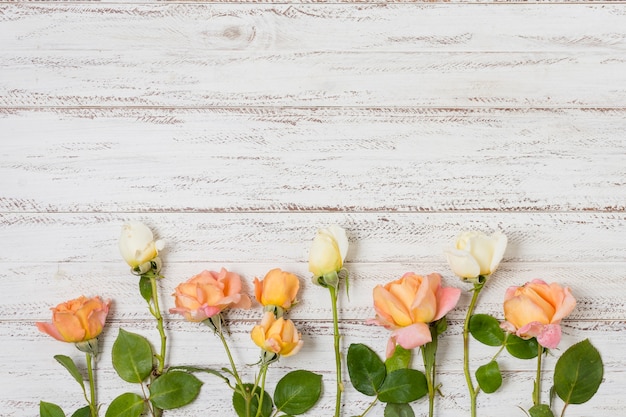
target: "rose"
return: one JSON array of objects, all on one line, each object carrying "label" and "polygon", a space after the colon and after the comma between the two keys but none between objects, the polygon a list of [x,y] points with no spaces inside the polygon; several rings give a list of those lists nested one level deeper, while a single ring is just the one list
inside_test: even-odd
[{"label": "rose", "polygon": [[393,330],[387,346],[387,357],[392,356],[397,343],[405,349],[412,349],[433,341],[428,324],[444,317],[451,309],[455,307],[460,297],[461,292],[458,288],[441,287],[441,275],[434,272],[424,277],[413,273],[406,273],[402,277],[383,286],[378,284],[373,290],[374,306],[377,316],[367,322],[377,324]]},{"label": "rose", "polygon": [[88,341],[97,338],[103,329],[110,305],[110,300],[104,301],[99,297],[88,298],[83,295],[78,298],[62,303],[51,309],[53,313],[52,323],[37,322],[36,325],[39,330],[51,336],[60,341],[74,343],[79,343]]},{"label": "rose", "polygon": [[344,229],[336,225],[333,225],[328,228],[318,230],[309,252],[309,270],[313,273],[314,277],[321,277],[334,272],[338,272],[342,269],[349,245],[348,239]]},{"label": "rose", "polygon": [[174,294],[176,307],[169,310],[170,313],[183,315],[187,321],[201,322],[219,313],[227,307],[236,308],[250,308],[251,300],[247,295],[241,294],[242,286],[241,277],[237,274],[222,268],[219,273],[206,270],[177,286]]},{"label": "rose", "polygon": [[297,276],[288,272],[283,271],[277,268],[270,270],[261,282],[258,278],[254,278],[255,292],[255,298],[264,306],[275,306],[284,309],[290,308],[296,301],[296,296],[299,289],[299,281]]},{"label": "rose", "polygon": [[158,251],[163,250],[164,244],[161,240],[155,241],[151,230],[144,224],[138,221],[133,221],[124,224],[119,242],[120,253],[124,259],[133,270],[137,270],[141,273],[145,273],[151,268],[149,263],[158,256]]},{"label": "rose", "polygon": [[456,275],[464,279],[470,280],[476,279],[480,276],[489,276],[496,270],[504,254],[507,244],[507,238],[504,234],[497,232],[489,236],[477,231],[462,232],[457,238],[454,248],[450,248],[445,251],[448,262],[451,268]]},{"label": "rose", "polygon": [[261,324],[254,327],[251,332],[251,337],[255,344],[264,350],[270,352],[284,356],[289,356],[293,355],[299,351],[303,344],[300,333],[298,333],[293,322],[288,319],[286,320],[282,317],[277,319],[272,312],[265,312]]},{"label": "rose", "polygon": [[536,337],[539,344],[545,348],[552,349],[557,347],[561,338],[561,330],[560,323],[562,319],[571,313],[575,306],[576,301],[567,287],[562,287],[556,283],[548,284],[540,279],[536,279],[519,287],[514,286],[507,289],[504,301],[504,308],[505,322],[501,324],[503,329],[525,339]]}]

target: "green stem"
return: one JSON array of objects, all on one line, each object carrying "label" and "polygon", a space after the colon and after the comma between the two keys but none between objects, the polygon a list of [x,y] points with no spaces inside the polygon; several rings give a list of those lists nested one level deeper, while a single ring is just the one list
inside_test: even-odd
[{"label": "green stem", "polygon": [[157,356],[158,362],[156,373],[157,377],[163,373],[164,368],[165,364],[166,348],[166,337],[163,325],[163,318],[160,311],[158,297],[158,293],[155,274],[150,274],[149,277],[151,283],[152,291],[152,300],[154,305],[154,309],[149,309],[157,321],[157,328],[159,332],[161,341],[160,354]]},{"label": "green stem", "polygon": [[370,404],[364,412],[359,416],[357,417],[364,417],[374,406],[378,401],[378,396],[375,397],[375,398]]},{"label": "green stem", "polygon": [[[265,383],[267,371],[269,365],[265,363],[261,366],[260,375],[261,373],[261,385],[260,398],[259,398],[257,411],[255,417],[259,417],[261,414],[263,402],[265,391]],[[256,390],[257,386],[256,382],[252,392],[254,393]]]},{"label": "green stem", "polygon": [[95,382],[93,368],[93,362],[94,358],[92,354],[88,352],[86,354],[86,358],[88,377],[90,389],[90,399],[89,404],[91,417],[98,417],[98,410],[96,398]]},{"label": "green stem", "polygon": [[466,314],[463,331],[463,338],[464,358],[463,356],[464,373],[470,397],[470,407],[471,417],[476,417],[476,398],[479,392],[479,387],[475,389],[471,376],[469,366],[469,323],[475,309],[479,294],[485,283],[476,283],[474,285],[472,298]]},{"label": "green stem", "polygon": [[210,319],[213,323],[216,329],[216,333],[217,333],[223,345],[229,361],[231,367],[232,373],[235,378],[237,385],[241,391],[242,395],[246,398],[244,386],[237,371],[236,366],[229,348],[226,340],[223,334],[222,328],[221,326],[222,322],[221,315],[218,315],[217,324],[212,318]]},{"label": "green stem", "polygon": [[341,397],[343,390],[341,367],[340,344],[340,337],[338,323],[337,300],[337,288],[332,286],[328,286],[330,293],[333,319],[334,337],[334,346],[336,369],[336,394],[335,417],[340,417]]},{"label": "green stem", "polygon": [[540,400],[541,391],[541,375],[542,361],[543,347],[538,344],[537,368],[536,377],[533,395],[533,402],[535,406],[541,404]]},{"label": "green stem", "polygon": [[567,407],[569,404],[570,403],[565,403],[562,410],[560,417],[564,417],[565,413],[565,411]]},{"label": "green stem", "polygon": [[[435,386],[435,358],[433,353],[432,358],[428,358],[427,355],[426,349],[423,345],[421,348],[425,369],[425,372],[427,383],[429,403],[429,417],[433,417],[434,413],[434,408]],[[435,343],[434,349],[436,350],[437,339],[435,337],[431,343]]]}]

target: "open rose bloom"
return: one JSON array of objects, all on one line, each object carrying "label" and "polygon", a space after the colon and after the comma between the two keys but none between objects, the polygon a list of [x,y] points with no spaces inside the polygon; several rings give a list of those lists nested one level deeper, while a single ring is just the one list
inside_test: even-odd
[{"label": "open rose bloom", "polygon": [[391,356],[395,350],[396,343],[406,349],[412,349],[423,345],[432,341],[429,323],[439,320],[455,307],[460,297],[461,289],[441,287],[441,275],[434,273],[426,276],[422,276],[411,273],[407,273],[401,278],[383,286],[378,285],[373,289],[374,307],[377,314],[369,323],[378,324],[392,331],[387,348],[387,357]]},{"label": "open rose bloom", "polygon": [[536,337],[539,344],[545,348],[552,349],[557,347],[561,339],[561,329],[560,324],[562,319],[571,313],[575,306],[576,302],[569,289],[556,283],[548,284],[541,280],[536,279],[520,287],[511,287],[505,292],[504,309],[505,321],[502,325],[503,329],[525,339]]},{"label": "open rose bloom", "polygon": [[289,309],[296,301],[296,296],[299,289],[299,281],[297,276],[288,272],[283,271],[277,268],[268,272],[262,281],[257,278],[254,279],[255,291],[255,296],[258,302],[265,306],[275,306],[284,309]]},{"label": "open rose bloom", "polygon": [[109,311],[110,301],[104,301],[98,296],[91,298],[81,297],[62,303],[51,309],[53,313],[52,323],[37,322],[36,325],[39,330],[51,336],[60,341],[74,343],[79,343],[88,341],[96,338],[102,331]]},{"label": "open rose bloom", "polygon": [[265,312],[261,324],[254,327],[251,333],[251,337],[255,344],[264,350],[270,352],[284,356],[288,356],[293,355],[299,351],[303,344],[300,333],[298,333],[293,322],[282,317],[277,319],[272,312]]},{"label": "open rose bloom", "polygon": [[176,307],[169,310],[170,313],[183,315],[186,320],[193,322],[201,322],[219,313],[226,308],[250,308],[251,300],[247,295],[241,294],[242,288],[241,276],[222,268],[220,272],[206,270],[177,286],[174,294]]}]

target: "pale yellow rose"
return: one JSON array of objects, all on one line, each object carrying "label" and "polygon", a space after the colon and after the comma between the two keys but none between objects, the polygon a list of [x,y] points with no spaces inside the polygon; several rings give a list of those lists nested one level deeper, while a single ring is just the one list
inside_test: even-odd
[{"label": "pale yellow rose", "polygon": [[138,221],[134,221],[124,224],[119,242],[120,253],[124,259],[133,270],[139,268],[143,273],[150,269],[144,266],[157,257],[159,252],[164,246],[163,242],[159,240],[155,241],[151,230],[144,224]]},{"label": "pale yellow rose", "polygon": [[325,229],[319,229],[314,239],[309,254],[309,270],[313,273],[314,277],[320,277],[333,272],[338,272],[342,269],[348,249],[349,243],[345,230],[337,225],[333,225]]},{"label": "pale yellow rose", "polygon": [[504,234],[497,232],[489,236],[481,232],[473,231],[460,233],[453,248],[446,249],[445,253],[449,264],[453,272],[458,276],[465,279],[473,279],[481,276],[485,277],[491,275],[497,268],[504,254],[507,244],[507,238]]}]

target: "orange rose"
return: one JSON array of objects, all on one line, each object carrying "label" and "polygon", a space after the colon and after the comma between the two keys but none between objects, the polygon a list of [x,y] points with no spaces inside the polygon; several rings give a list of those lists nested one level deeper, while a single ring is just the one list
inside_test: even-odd
[{"label": "orange rose", "polygon": [[288,309],[296,302],[295,298],[299,289],[299,282],[298,277],[292,274],[277,268],[268,272],[261,282],[256,278],[254,279],[255,291],[255,298],[264,306],[276,306],[284,309]]},{"label": "orange rose", "polygon": [[442,318],[457,304],[461,293],[460,289],[441,287],[441,275],[434,273],[424,277],[413,273],[407,273],[399,279],[383,286],[378,285],[373,289],[374,306],[377,316],[368,322],[393,330],[387,348],[387,356],[392,355],[395,349],[396,343],[407,349],[412,349],[433,341],[428,324]]},{"label": "orange rose", "polygon": [[502,325],[502,328],[525,339],[536,337],[539,344],[544,347],[551,349],[558,347],[561,337],[561,330],[560,323],[562,319],[571,313],[575,306],[576,301],[567,287],[563,288],[557,283],[548,284],[541,280],[536,279],[520,287],[510,287],[505,294],[504,309],[505,321]]},{"label": "orange rose", "polygon": [[246,294],[241,294],[242,286],[241,277],[237,274],[222,268],[219,273],[206,270],[177,286],[174,294],[176,307],[169,310],[170,313],[183,315],[187,321],[201,322],[219,313],[227,307],[236,308],[250,308],[251,304],[250,298]]},{"label": "orange rose", "polygon": [[51,309],[53,313],[52,323],[37,322],[36,324],[39,330],[51,336],[60,341],[75,343],[85,342],[95,338],[102,332],[109,309],[110,304],[110,300],[104,301],[99,297],[87,298],[81,295],[81,297],[62,303]]},{"label": "orange rose", "polygon": [[272,312],[265,312],[261,324],[254,327],[251,333],[251,337],[255,344],[265,351],[272,352],[284,356],[289,356],[296,353],[301,349],[303,342],[292,321],[281,318],[276,319]]}]

